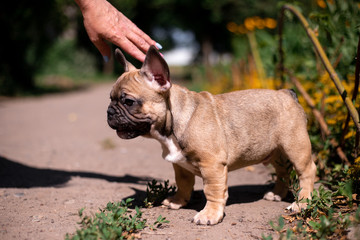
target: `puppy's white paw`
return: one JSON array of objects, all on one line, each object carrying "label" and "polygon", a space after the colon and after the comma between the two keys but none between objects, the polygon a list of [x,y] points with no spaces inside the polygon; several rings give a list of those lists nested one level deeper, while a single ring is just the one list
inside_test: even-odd
[{"label": "puppy's white paw", "polygon": [[263,199],[271,201],[281,201],[282,198],[278,195],[272,192],[268,192],[264,195]]},{"label": "puppy's white paw", "polygon": [[297,213],[301,211],[301,209],[306,209],[307,205],[307,203],[301,203],[293,202],[291,205],[286,208],[288,211],[292,212]]},{"label": "puppy's white paw", "polygon": [[173,196],[166,198],[162,203],[162,205],[167,206],[168,208],[176,210],[179,209],[187,204],[187,202],[183,199],[179,199],[175,197],[177,196]]},{"label": "puppy's white paw", "polygon": [[223,220],[224,214],[224,213],[225,212],[214,209],[204,208],[206,209],[204,209],[195,215],[192,221],[193,222],[198,225],[214,225],[219,223]]}]

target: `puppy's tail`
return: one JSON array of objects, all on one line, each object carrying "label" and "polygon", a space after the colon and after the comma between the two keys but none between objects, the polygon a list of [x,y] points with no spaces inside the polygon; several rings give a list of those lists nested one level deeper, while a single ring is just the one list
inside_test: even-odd
[{"label": "puppy's tail", "polygon": [[287,92],[288,90],[288,92],[294,100],[298,103],[299,103],[298,97],[296,93],[293,89],[286,89]]},{"label": "puppy's tail", "polygon": [[281,91],[287,94],[288,95],[289,95],[294,99],[296,103],[295,105],[297,105],[299,110],[299,111],[307,123],[307,117],[305,112],[302,106],[300,105],[297,94],[296,93],[293,89],[282,89],[278,91]]}]

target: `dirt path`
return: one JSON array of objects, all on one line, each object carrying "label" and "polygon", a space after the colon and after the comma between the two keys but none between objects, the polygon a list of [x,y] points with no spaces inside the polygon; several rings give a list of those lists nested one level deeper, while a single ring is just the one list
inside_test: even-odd
[{"label": "dirt path", "polygon": [[[103,207],[110,201],[117,201],[129,197],[133,197],[140,201],[144,199],[147,181],[154,179],[175,181],[171,164],[162,160],[160,145],[155,141],[142,138],[127,141],[119,139],[106,123],[106,113],[111,85],[105,84],[77,92],[32,98],[0,101],[0,239],[64,239],[65,233],[73,233],[78,227],[77,223],[79,219],[77,213],[80,208],[86,207],[86,213],[95,212],[99,207]],[[259,239],[263,233],[267,235],[273,233],[267,223],[271,220],[277,220],[289,203],[285,202],[269,202],[261,199],[263,195],[269,188],[268,182],[271,178],[268,169],[261,165],[229,173],[229,197],[224,222],[215,226],[197,226],[189,221],[204,205],[205,201],[202,191],[202,181],[197,177],[194,197],[187,208],[176,211],[158,207],[143,210],[151,223],[160,214],[170,220],[168,226],[155,232],[145,230],[141,235],[143,239]]]}]

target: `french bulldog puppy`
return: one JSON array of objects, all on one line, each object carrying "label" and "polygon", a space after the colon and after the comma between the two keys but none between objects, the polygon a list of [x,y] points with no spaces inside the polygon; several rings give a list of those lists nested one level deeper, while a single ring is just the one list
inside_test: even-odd
[{"label": "french bulldog puppy", "polygon": [[[196,93],[178,85],[171,83],[168,65],[158,52],[156,48],[152,46],[147,53],[146,58],[140,70],[127,61],[119,49],[115,50],[115,57],[124,67],[125,71],[117,80],[113,87],[110,95],[111,101],[107,111],[109,126],[115,130],[120,138],[129,139],[139,136],[154,138],[161,143],[163,151],[163,158],[172,163],[175,171],[175,178],[178,190],[175,195],[164,200],[163,204],[172,209],[178,209],[186,205],[190,199],[192,193],[196,175],[203,179],[204,191],[207,200],[205,208],[194,216],[193,221],[197,224],[213,225],[222,221],[228,195],[227,176],[230,171],[258,163],[273,164],[276,170],[277,180],[273,190],[265,194],[264,198],[268,200],[279,201],[286,196],[288,189],[288,182],[289,176],[286,167],[287,159],[292,163],[298,175],[301,189],[299,199],[311,198],[311,193],[313,189],[316,167],[311,157],[311,146],[307,130],[307,122],[305,114],[296,97],[295,93],[289,90],[276,90],[257,89],[238,91],[217,95],[213,95],[207,92]],[[294,211],[298,211],[305,203],[298,204],[294,203],[289,208]]]}]

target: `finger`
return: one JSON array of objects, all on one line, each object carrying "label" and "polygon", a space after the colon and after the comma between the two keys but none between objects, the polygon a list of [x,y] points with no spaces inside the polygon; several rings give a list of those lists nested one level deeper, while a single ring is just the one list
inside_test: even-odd
[{"label": "finger", "polygon": [[93,42],[93,43],[99,51],[103,57],[105,62],[106,62],[110,59],[111,55],[111,50],[107,43],[103,40],[102,39],[98,39],[91,42]]},{"label": "finger", "polygon": [[117,45],[124,50],[129,54],[135,58],[142,62],[144,62],[145,58],[145,54],[131,41],[127,39],[123,39],[120,41],[113,41],[113,43]]},{"label": "finger", "polygon": [[143,52],[146,53],[152,44],[150,44],[144,39],[135,33],[133,32],[131,32],[127,34],[127,38],[137,47]]},{"label": "finger", "polygon": [[95,46],[99,51],[103,57],[105,62],[106,62],[110,59],[111,53],[110,47],[106,44],[106,43],[92,28],[88,26],[87,22],[84,22],[84,25],[89,37],[89,38]]},{"label": "finger", "polygon": [[[149,36],[140,29],[132,22],[130,20],[130,25],[129,23],[128,27],[131,31],[129,32],[136,34],[138,38],[143,39],[149,46],[152,45],[156,45],[156,41],[152,40]],[[146,51],[148,50],[147,48]]]}]

